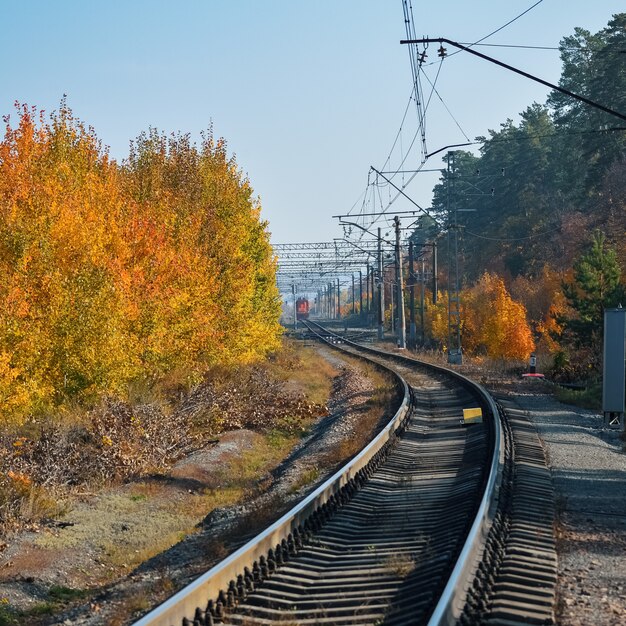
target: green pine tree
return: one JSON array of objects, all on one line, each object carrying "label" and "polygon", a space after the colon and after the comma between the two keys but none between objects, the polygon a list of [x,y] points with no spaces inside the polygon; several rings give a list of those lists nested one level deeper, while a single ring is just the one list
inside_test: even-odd
[{"label": "green pine tree", "polygon": [[576,347],[600,347],[603,330],[604,309],[616,307],[624,302],[624,291],[620,283],[621,270],[617,260],[616,251],[605,246],[605,234],[597,230],[593,235],[591,248],[577,260],[574,266],[574,282],[563,284],[563,291],[569,304],[575,312],[575,317],[559,320],[564,327],[565,335]]}]

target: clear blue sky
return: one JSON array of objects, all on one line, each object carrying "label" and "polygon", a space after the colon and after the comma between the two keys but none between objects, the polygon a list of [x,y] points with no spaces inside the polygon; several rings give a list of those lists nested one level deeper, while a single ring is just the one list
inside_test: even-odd
[{"label": "clear blue sky", "polygon": [[[151,125],[167,132],[179,130],[196,136],[212,122],[216,136],[223,136],[260,197],[274,242],[323,241],[341,235],[333,214],[347,212],[365,189],[369,165],[382,166],[394,139],[411,91],[411,77],[406,48],[398,43],[405,33],[401,0],[177,0],[0,0],[3,31],[0,41],[0,113],[11,113],[15,99],[49,111],[57,107],[64,92],[74,113],[93,128],[119,161],[127,155],[129,141]],[[463,53],[445,60],[436,86],[439,93],[469,138],[485,134],[535,101],[544,102],[547,89]],[[605,26],[613,13],[626,10],[622,0],[545,0],[519,20],[487,41],[493,43],[555,46],[578,25],[594,32]],[[454,0],[424,3],[413,0],[417,35],[475,41],[530,7],[535,1]],[[479,49],[552,82],[558,81],[560,66],[558,52],[483,48]],[[427,115],[427,144],[429,151],[465,139],[435,95]],[[435,177],[420,174],[407,190],[421,205],[428,206]],[[413,132],[415,115],[412,109],[403,135],[404,149]],[[417,154],[405,167],[417,166]],[[434,81],[436,64],[427,69]],[[437,156],[428,167],[441,166]],[[398,210],[409,208],[404,202],[397,202]],[[434,46],[428,58],[437,59]]]}]

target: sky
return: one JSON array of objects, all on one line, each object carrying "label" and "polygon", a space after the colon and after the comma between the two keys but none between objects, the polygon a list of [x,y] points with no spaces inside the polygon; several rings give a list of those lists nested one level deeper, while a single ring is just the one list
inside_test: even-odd
[{"label": "sky", "polygon": [[[212,125],[215,136],[224,137],[259,198],[273,243],[329,241],[342,235],[335,215],[362,210],[370,167],[382,168],[398,135],[387,169],[412,169],[420,166],[420,152],[407,150],[415,132],[417,115],[413,102],[399,131],[413,87],[407,48],[399,44],[406,34],[401,0],[128,0],[0,0],[3,33],[0,39],[0,113],[11,114],[16,100],[49,111],[57,109],[64,94],[76,116],[92,127],[117,161],[126,157],[130,140],[151,126],[166,132],[180,131],[198,139],[201,131]],[[425,100],[430,99],[426,115],[426,145],[428,153],[496,130],[509,118],[518,121],[518,114],[535,101],[544,103],[548,89],[464,52],[439,61],[435,45],[430,45],[424,71],[436,87],[436,93],[423,81]],[[595,33],[606,25],[612,14],[625,10],[622,0],[546,0],[483,43],[554,47],[578,26]],[[461,42],[475,42],[527,10],[537,0],[412,2],[416,34],[427,37],[443,37]],[[555,84],[561,68],[558,51],[494,47],[479,50]],[[419,205],[428,208],[438,173],[421,173],[404,190]],[[390,213],[414,208],[403,196],[388,209]],[[442,153],[427,160],[426,169],[442,167]],[[393,180],[407,184],[407,175]]]}]

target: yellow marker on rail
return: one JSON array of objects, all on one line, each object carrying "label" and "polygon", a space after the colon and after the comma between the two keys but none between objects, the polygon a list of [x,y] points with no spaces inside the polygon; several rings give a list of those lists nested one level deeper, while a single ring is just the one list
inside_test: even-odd
[{"label": "yellow marker on rail", "polygon": [[465,424],[482,423],[482,410],[479,406],[478,408],[473,408],[463,409],[463,418],[462,423]]}]

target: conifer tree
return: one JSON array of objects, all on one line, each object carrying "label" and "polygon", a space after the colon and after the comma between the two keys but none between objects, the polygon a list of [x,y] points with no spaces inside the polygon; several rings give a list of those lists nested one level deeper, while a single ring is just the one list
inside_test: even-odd
[{"label": "conifer tree", "polygon": [[572,343],[576,347],[588,347],[599,346],[602,337],[604,309],[615,307],[624,301],[624,291],[620,283],[621,272],[615,250],[608,248],[605,244],[605,234],[597,230],[593,235],[590,249],[578,259],[574,265],[574,281],[563,284],[563,292],[569,304],[576,313],[575,317],[559,320],[564,329],[564,338]]}]

